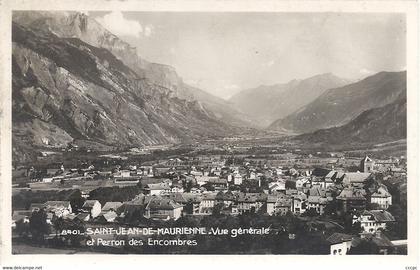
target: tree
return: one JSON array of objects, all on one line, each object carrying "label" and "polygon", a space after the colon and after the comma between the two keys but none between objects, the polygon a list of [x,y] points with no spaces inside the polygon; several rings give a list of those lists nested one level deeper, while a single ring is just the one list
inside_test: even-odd
[{"label": "tree", "polygon": [[349,250],[348,254],[377,254],[378,252],[378,247],[371,241],[370,241],[363,239],[360,243],[360,244],[355,247],[353,247]]},{"label": "tree", "polygon": [[20,237],[27,236],[28,236],[29,232],[30,232],[29,227],[29,223],[25,223],[23,220],[23,219],[16,222],[16,231]]},{"label": "tree", "polygon": [[306,216],[310,217],[314,217],[319,215],[315,208],[310,208],[306,210],[304,214]]},{"label": "tree", "polygon": [[80,190],[78,190],[72,194],[69,198],[70,203],[73,211],[78,211],[76,210],[81,209],[85,201],[85,199],[83,198],[81,193]]},{"label": "tree", "polygon": [[44,242],[45,236],[45,235],[49,233],[50,229],[50,228],[47,222],[47,213],[43,210],[39,210],[41,211],[34,211],[30,217],[29,228],[34,242],[41,244]]},{"label": "tree", "polygon": [[213,208],[212,215],[215,216],[219,216],[221,215],[221,211],[223,207],[223,203],[217,203]]}]

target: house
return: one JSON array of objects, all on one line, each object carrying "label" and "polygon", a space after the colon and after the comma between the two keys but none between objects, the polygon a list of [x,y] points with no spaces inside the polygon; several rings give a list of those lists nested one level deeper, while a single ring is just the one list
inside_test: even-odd
[{"label": "house", "polygon": [[16,228],[17,224],[21,223],[25,224],[30,222],[29,219],[29,218],[31,215],[31,211],[25,210],[14,210],[12,216],[12,228]]},{"label": "house", "polygon": [[110,223],[115,222],[118,215],[117,213],[113,211],[108,211],[110,212],[102,212],[99,216],[95,218],[95,221],[101,223]]},{"label": "house", "polygon": [[101,212],[101,205],[99,201],[97,200],[86,200],[82,207],[82,211],[85,213],[88,213],[90,216],[90,218],[96,218]]},{"label": "house", "polygon": [[309,178],[298,178],[295,183],[296,187],[296,189],[300,189],[306,186],[310,186],[311,182]]},{"label": "house", "polygon": [[281,195],[272,196],[274,195],[268,195],[267,198],[267,214],[272,215],[285,215],[288,213],[287,212],[291,211],[292,205],[292,200],[290,197],[283,194],[279,194]]},{"label": "house", "polygon": [[91,216],[90,215],[89,213],[80,213],[76,215],[75,219],[76,219],[83,222],[89,221]]},{"label": "house", "polygon": [[72,208],[70,202],[71,201],[48,201],[43,204],[43,207],[47,213],[48,212],[52,213],[56,216],[59,217],[64,217],[71,213],[72,213]]},{"label": "house", "polygon": [[147,184],[144,189],[150,195],[158,195],[168,193],[171,189],[169,184],[167,183],[157,183],[155,184]]},{"label": "house", "polygon": [[366,156],[361,160],[360,165],[360,171],[366,173],[370,173],[374,171],[375,163],[370,157]]},{"label": "house", "polygon": [[282,191],[286,190],[286,182],[283,180],[279,180],[275,182],[270,182],[269,185],[269,189],[270,193],[272,193],[278,191]]},{"label": "house", "polygon": [[131,174],[130,170],[119,170],[121,171],[117,171],[114,175],[114,178],[123,178],[130,177],[131,175]]},{"label": "house", "polygon": [[275,206],[278,200],[278,198],[277,196],[269,195],[267,197],[267,210],[266,208],[267,214],[271,215],[275,214]]},{"label": "house", "polygon": [[111,212],[117,212],[118,208],[122,206],[122,202],[106,202],[102,208],[101,211],[102,213]]},{"label": "house", "polygon": [[324,188],[327,188],[335,184],[341,184],[343,181],[345,174],[345,173],[340,171],[332,170],[323,178],[323,182],[321,186]]},{"label": "house", "polygon": [[241,185],[243,181],[243,180],[242,176],[238,173],[235,173],[233,176],[234,184],[237,185]]},{"label": "house", "polygon": [[330,243],[330,254],[333,255],[346,255],[349,251],[351,249],[353,238],[353,236],[351,235],[340,233],[334,233],[325,240]]},{"label": "house", "polygon": [[357,172],[353,173],[349,172],[350,173],[345,173],[343,180],[343,184],[347,186],[357,187],[359,188],[363,188],[366,182],[374,176],[370,173],[365,173]]},{"label": "house", "polygon": [[172,185],[172,186],[170,190],[171,193],[182,193],[184,192],[184,188],[183,188],[182,184],[176,184]]},{"label": "house", "polygon": [[320,168],[318,167],[314,169],[311,174],[311,177],[315,177],[322,178],[326,176],[330,171],[331,170],[324,168]]},{"label": "house", "polygon": [[305,210],[313,209],[317,212],[315,213],[321,214],[322,211],[323,213],[323,208],[321,211],[321,206],[320,202],[321,198],[320,196],[313,196],[309,195],[307,201],[307,209]]},{"label": "house", "polygon": [[227,189],[228,185],[228,183],[227,179],[223,179],[218,177],[211,177],[207,183],[213,186],[215,190],[223,190]]},{"label": "house", "polygon": [[200,208],[199,212],[203,214],[211,214],[216,201],[216,193],[206,193],[201,196],[201,200],[199,208]]},{"label": "house", "polygon": [[176,220],[180,217],[182,213],[183,207],[182,205],[177,203],[170,199],[157,196],[151,198],[151,199],[145,208],[145,217],[153,219],[161,219],[166,220],[171,219]]},{"label": "house", "polygon": [[153,173],[154,177],[161,177],[166,175],[171,169],[170,167],[157,167],[153,168]]},{"label": "house", "polygon": [[195,181],[196,179],[197,184],[201,186],[206,184],[210,182],[217,182],[220,178],[217,176],[195,176]]},{"label": "house", "polygon": [[392,215],[392,214],[384,210],[371,210],[369,211],[364,211],[357,219],[357,217],[353,219],[353,223],[358,222],[360,222],[361,227],[365,233],[375,233],[379,230],[385,230],[387,225],[388,224],[394,222],[395,222],[395,218]]},{"label": "house", "polygon": [[182,197],[184,198],[186,202],[186,206],[184,206],[184,211],[188,214],[199,214],[200,210],[201,196],[198,195],[193,193],[182,193]]},{"label": "house", "polygon": [[286,215],[290,210],[291,212],[292,200],[289,198],[280,198],[275,205],[275,213],[278,215],[282,215],[280,216]]},{"label": "house", "polygon": [[238,213],[242,214],[245,213],[255,213],[259,211],[264,204],[266,204],[267,200],[267,194],[261,193],[238,193],[237,200],[236,199]]},{"label": "house", "polygon": [[292,212],[296,214],[301,214],[305,212],[307,208],[307,197],[305,194],[301,193],[300,194],[296,194],[292,195]]},{"label": "house", "polygon": [[388,191],[387,187],[383,185],[380,185],[376,191],[370,196],[370,203],[375,204],[376,204],[382,209],[388,209],[389,206],[392,205],[392,196]]},{"label": "house", "polygon": [[219,191],[216,195],[215,199],[216,203],[223,203],[226,207],[230,206],[234,202],[236,198],[234,194],[232,192],[228,191],[227,192]]},{"label": "house", "polygon": [[346,212],[356,209],[357,210],[363,210],[366,208],[366,204],[365,191],[361,189],[351,188],[347,187],[349,188],[344,188],[336,198],[339,206],[339,210]]}]

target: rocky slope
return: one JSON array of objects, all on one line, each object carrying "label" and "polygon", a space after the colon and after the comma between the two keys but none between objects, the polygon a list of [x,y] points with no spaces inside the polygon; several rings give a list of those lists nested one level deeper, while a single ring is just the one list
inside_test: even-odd
[{"label": "rocky slope", "polygon": [[345,85],[349,82],[330,73],[315,76],[302,80],[293,80],[288,83],[266,86],[261,86],[256,88],[244,90],[233,96],[230,100],[238,110],[247,114],[263,127],[266,127],[274,121],[290,114],[313,101],[327,90],[333,88]]},{"label": "rocky slope", "polygon": [[312,133],[297,136],[296,139],[311,143],[345,144],[358,143],[379,143],[405,139],[407,135],[407,107],[406,98],[402,98],[391,103],[379,108],[376,108],[365,111],[353,120],[346,124],[340,127],[319,130]]},{"label": "rocky slope", "polygon": [[405,97],[406,93],[406,71],[402,72],[381,72],[355,83],[338,88],[330,89],[306,106],[282,119],[276,121],[268,128],[274,130],[291,130],[298,133],[306,133],[321,129],[344,125],[356,117],[364,111],[384,106]]},{"label": "rocky slope", "polygon": [[16,156],[23,156],[28,152],[28,147],[62,147],[74,140],[89,140],[107,145],[117,145],[121,146],[171,143],[224,135],[230,131],[230,127],[221,122],[199,102],[181,99],[173,95],[171,90],[139,75],[112,54],[109,50],[92,46],[76,38],[65,38],[59,37],[49,31],[43,31],[13,23],[12,37],[13,45],[12,57],[13,135],[13,150]]},{"label": "rocky slope", "polygon": [[15,11],[13,14],[13,21],[23,26],[39,31],[49,32],[63,38],[77,38],[92,46],[107,49],[133,71],[139,78],[143,78],[154,84],[159,86],[167,95],[190,101],[199,101],[207,109],[213,112],[216,117],[225,122],[231,125],[240,126],[249,126],[250,124],[246,117],[232,107],[231,104],[220,98],[215,97],[208,93],[188,85],[180,78],[173,67],[161,64],[148,62],[138,55],[137,49],[110,32],[95,20],[88,16],[80,12],[68,12],[56,11],[52,12],[44,11]]}]

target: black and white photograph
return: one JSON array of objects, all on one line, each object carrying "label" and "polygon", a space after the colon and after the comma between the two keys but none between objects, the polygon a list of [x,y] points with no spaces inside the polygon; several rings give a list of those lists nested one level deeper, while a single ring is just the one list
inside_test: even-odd
[{"label": "black and white photograph", "polygon": [[[108,8],[105,4],[102,8],[62,9],[40,6],[33,9],[10,10],[9,23],[10,29],[9,52],[2,60],[8,59],[10,88],[8,95],[10,131],[2,127],[2,146],[10,148],[9,173],[2,175],[2,183],[9,181],[10,190],[2,188],[2,198],[10,204],[6,213],[2,208],[2,229],[10,232],[2,241],[10,243],[10,255],[66,255],[69,259],[82,255],[275,255],[278,259],[285,255],[324,255],[330,257],[357,255],[407,257],[418,244],[417,235],[410,235],[410,228],[417,228],[417,178],[412,166],[417,167],[417,133],[411,126],[417,127],[418,111],[406,109],[410,93],[419,91],[412,74],[407,73],[409,63],[418,60],[409,57],[408,13],[391,11],[363,12],[347,11],[215,10],[139,10]],[[411,106],[418,106],[418,97],[413,93]],[[401,269],[416,269],[416,265],[404,265]],[[5,133],[10,132],[10,143],[5,143]]]}]

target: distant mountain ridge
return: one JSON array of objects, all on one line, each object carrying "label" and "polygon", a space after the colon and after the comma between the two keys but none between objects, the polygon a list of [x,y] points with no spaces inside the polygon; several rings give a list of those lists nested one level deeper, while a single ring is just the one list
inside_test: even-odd
[{"label": "distant mountain ridge", "polygon": [[335,88],[349,83],[349,81],[338,77],[330,73],[317,75],[303,80],[293,80],[287,83],[267,86],[262,86],[255,88],[244,90],[231,97],[229,101],[233,104],[236,109],[253,117],[254,121],[260,123],[261,127],[266,127],[274,121],[289,115],[303,106],[310,103],[327,90],[331,88]]},{"label": "distant mountain ridge", "polygon": [[407,138],[407,101],[405,97],[400,98],[395,101],[382,107],[367,110],[345,125],[338,127],[318,130],[314,132],[297,136],[296,139],[311,143],[317,143],[338,144],[342,145],[356,143],[378,143],[394,141]]},{"label": "distant mountain ridge", "polygon": [[346,124],[363,112],[370,109],[382,107],[406,96],[406,71],[400,72],[381,72],[354,83],[337,88],[330,89],[306,106],[282,119],[276,121],[270,125],[269,129],[274,130],[289,130],[298,133],[308,133],[320,129],[339,126]]}]

